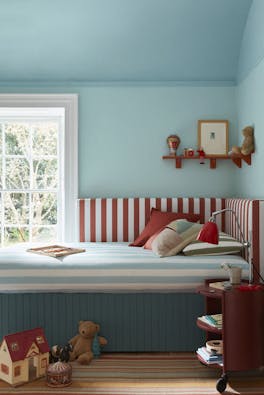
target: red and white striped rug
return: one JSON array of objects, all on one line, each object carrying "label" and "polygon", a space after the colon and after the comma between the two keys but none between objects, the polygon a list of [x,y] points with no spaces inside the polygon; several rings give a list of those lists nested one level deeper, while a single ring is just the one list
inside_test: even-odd
[{"label": "red and white striped rug", "polygon": [[[194,353],[175,353],[111,354],[104,353],[99,359],[94,359],[90,365],[84,366],[73,363],[73,381],[71,386],[59,389],[47,387],[44,378],[35,381],[16,388],[11,387],[6,383],[0,380],[0,394],[38,395],[55,394],[65,394],[78,395],[82,394],[107,395],[214,395],[218,394],[215,387],[217,379],[221,376],[221,369],[217,370],[203,366],[197,359]],[[264,377],[260,375],[236,375],[231,376],[225,394],[264,395]]]}]

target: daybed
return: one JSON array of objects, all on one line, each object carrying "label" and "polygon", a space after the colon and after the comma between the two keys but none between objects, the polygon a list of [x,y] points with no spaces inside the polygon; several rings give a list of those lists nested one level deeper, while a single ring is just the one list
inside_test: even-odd
[{"label": "daybed", "polygon": [[[78,320],[88,319],[100,322],[102,334],[109,340],[105,351],[186,351],[195,349],[201,341],[201,333],[196,329],[195,318],[203,311],[202,300],[195,292],[196,287],[202,283],[205,278],[222,278],[225,274],[221,268],[222,262],[239,265],[243,268],[243,278],[248,277],[248,262],[238,255],[188,257],[180,255],[160,259],[151,251],[138,247],[128,247],[128,242],[133,241],[142,230],[149,219],[151,207],[155,207],[163,211],[170,211],[200,214],[200,223],[207,221],[213,211],[228,207],[232,208],[237,214],[243,232],[252,242],[252,257],[255,266],[259,271],[263,247],[260,241],[262,236],[264,204],[261,200],[207,198],[149,198],[109,199],[78,199],[80,242],[73,246],[83,246],[86,252],[61,258],[44,257],[26,252],[28,246],[24,245],[9,249],[2,249],[0,256],[0,286],[1,336],[8,333],[38,326],[44,326],[50,344],[66,342],[76,331]],[[237,238],[240,237],[234,217],[228,211],[218,216],[217,221],[221,230]]]}]

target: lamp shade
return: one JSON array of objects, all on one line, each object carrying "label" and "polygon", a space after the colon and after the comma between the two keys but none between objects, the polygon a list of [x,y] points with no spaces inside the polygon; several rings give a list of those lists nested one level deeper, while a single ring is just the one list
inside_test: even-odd
[{"label": "lamp shade", "polygon": [[197,240],[213,244],[218,244],[219,242],[218,234],[218,230],[217,226],[215,222],[208,222],[204,224],[197,237]]}]

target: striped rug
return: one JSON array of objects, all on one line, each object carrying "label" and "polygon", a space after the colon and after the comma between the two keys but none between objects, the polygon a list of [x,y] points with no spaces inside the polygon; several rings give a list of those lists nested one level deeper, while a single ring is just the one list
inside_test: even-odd
[{"label": "striped rug", "polygon": [[[73,382],[71,386],[60,389],[56,389],[47,387],[43,378],[16,388],[13,388],[0,380],[0,394],[38,395],[55,394],[65,394],[78,395],[82,394],[107,395],[214,395],[218,394],[215,387],[216,381],[221,376],[221,371],[205,367],[198,361],[194,353],[165,353],[121,354],[104,354],[98,359],[94,359],[89,366],[81,366],[75,363],[73,365]],[[243,394],[243,395],[264,394],[264,376],[256,375],[233,374],[225,392],[226,395]]]}]

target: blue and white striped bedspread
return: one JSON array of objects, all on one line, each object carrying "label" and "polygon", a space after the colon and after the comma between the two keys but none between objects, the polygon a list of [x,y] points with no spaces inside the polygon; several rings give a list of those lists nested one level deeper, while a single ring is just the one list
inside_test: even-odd
[{"label": "blue and white striped bedspread", "polygon": [[202,284],[205,278],[217,278],[226,277],[226,272],[220,267],[223,262],[240,266],[243,270],[243,277],[248,278],[248,263],[240,257],[234,255],[189,257],[181,255],[159,259],[152,251],[137,247],[128,247],[127,243],[98,243],[81,243],[67,244],[67,246],[85,248],[85,252],[67,256],[62,258],[56,258],[25,252],[29,245],[24,244],[14,248],[4,248],[0,250],[0,292],[109,292],[113,293],[120,292],[126,293],[135,292],[193,292],[197,286]]}]

